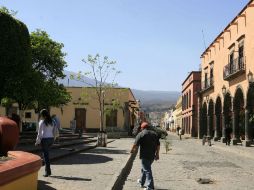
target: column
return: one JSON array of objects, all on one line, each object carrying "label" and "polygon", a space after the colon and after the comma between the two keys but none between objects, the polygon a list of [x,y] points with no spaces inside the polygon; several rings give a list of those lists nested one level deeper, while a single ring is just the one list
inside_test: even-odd
[{"label": "column", "polygon": [[222,135],[221,142],[223,143],[227,142],[225,140],[225,117],[223,111],[221,115],[222,119]]},{"label": "column", "polygon": [[236,137],[236,118],[235,113],[236,112],[232,111],[232,137],[233,135],[232,140],[232,144],[235,145],[237,144],[238,140]]},{"label": "column", "polygon": [[249,112],[246,108],[245,111],[245,143],[244,143],[246,147],[251,145],[250,135],[249,132],[250,134],[249,125]]},{"label": "column", "polygon": [[207,136],[211,137],[209,136],[211,136],[210,133],[210,117],[211,116],[207,115]]},{"label": "column", "polygon": [[124,111],[124,127],[126,131],[130,132],[130,115],[129,106],[129,102],[125,102]]},{"label": "column", "polygon": [[214,137],[214,141],[218,141],[218,119],[220,119],[219,116],[218,117],[215,113],[214,115],[215,121],[214,125],[215,123],[215,130]]}]

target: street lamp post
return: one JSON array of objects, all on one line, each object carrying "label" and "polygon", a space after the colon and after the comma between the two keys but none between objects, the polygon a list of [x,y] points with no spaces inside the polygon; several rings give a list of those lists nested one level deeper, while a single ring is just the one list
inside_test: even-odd
[{"label": "street lamp post", "polygon": [[[226,142],[225,135],[225,115],[223,114],[225,114],[223,110],[221,115],[222,119],[222,138],[221,142],[224,143]],[[225,98],[226,92],[227,91],[225,85],[223,85],[222,90],[223,97],[223,101],[225,102]]]},{"label": "street lamp post", "polygon": [[209,107],[209,96],[208,94],[205,98],[207,103],[207,137],[210,138],[210,122]]}]

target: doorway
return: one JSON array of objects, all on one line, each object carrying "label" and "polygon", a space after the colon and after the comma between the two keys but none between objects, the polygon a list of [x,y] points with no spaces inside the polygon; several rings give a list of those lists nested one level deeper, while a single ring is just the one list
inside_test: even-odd
[{"label": "doorway", "polygon": [[76,127],[76,132],[78,132],[82,131],[86,132],[86,109],[84,108],[76,108],[75,111]]}]

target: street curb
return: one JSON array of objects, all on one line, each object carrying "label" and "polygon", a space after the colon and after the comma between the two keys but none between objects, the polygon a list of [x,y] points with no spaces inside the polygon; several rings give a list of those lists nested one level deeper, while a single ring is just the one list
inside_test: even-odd
[{"label": "street curb", "polygon": [[134,153],[130,154],[128,158],[126,163],[123,164],[120,171],[113,175],[112,179],[108,185],[107,186],[105,190],[118,190],[122,189],[125,182],[131,170],[132,166],[137,154],[138,150],[137,149]]}]

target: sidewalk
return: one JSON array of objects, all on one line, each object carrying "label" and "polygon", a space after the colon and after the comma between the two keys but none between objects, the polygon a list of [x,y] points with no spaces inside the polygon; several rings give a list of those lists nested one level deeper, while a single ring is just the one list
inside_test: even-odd
[{"label": "sidewalk", "polygon": [[135,139],[129,138],[122,139],[118,139],[108,144],[108,147],[99,147],[82,152],[76,154],[56,161],[52,162],[51,166],[52,172],[52,176],[46,178],[42,176],[44,171],[44,167],[40,168],[38,179],[38,190],[66,190],[64,189],[73,190],[79,189],[82,190],[86,190],[111,189],[117,179],[118,175],[129,159],[130,155],[129,151],[134,140]]}]

